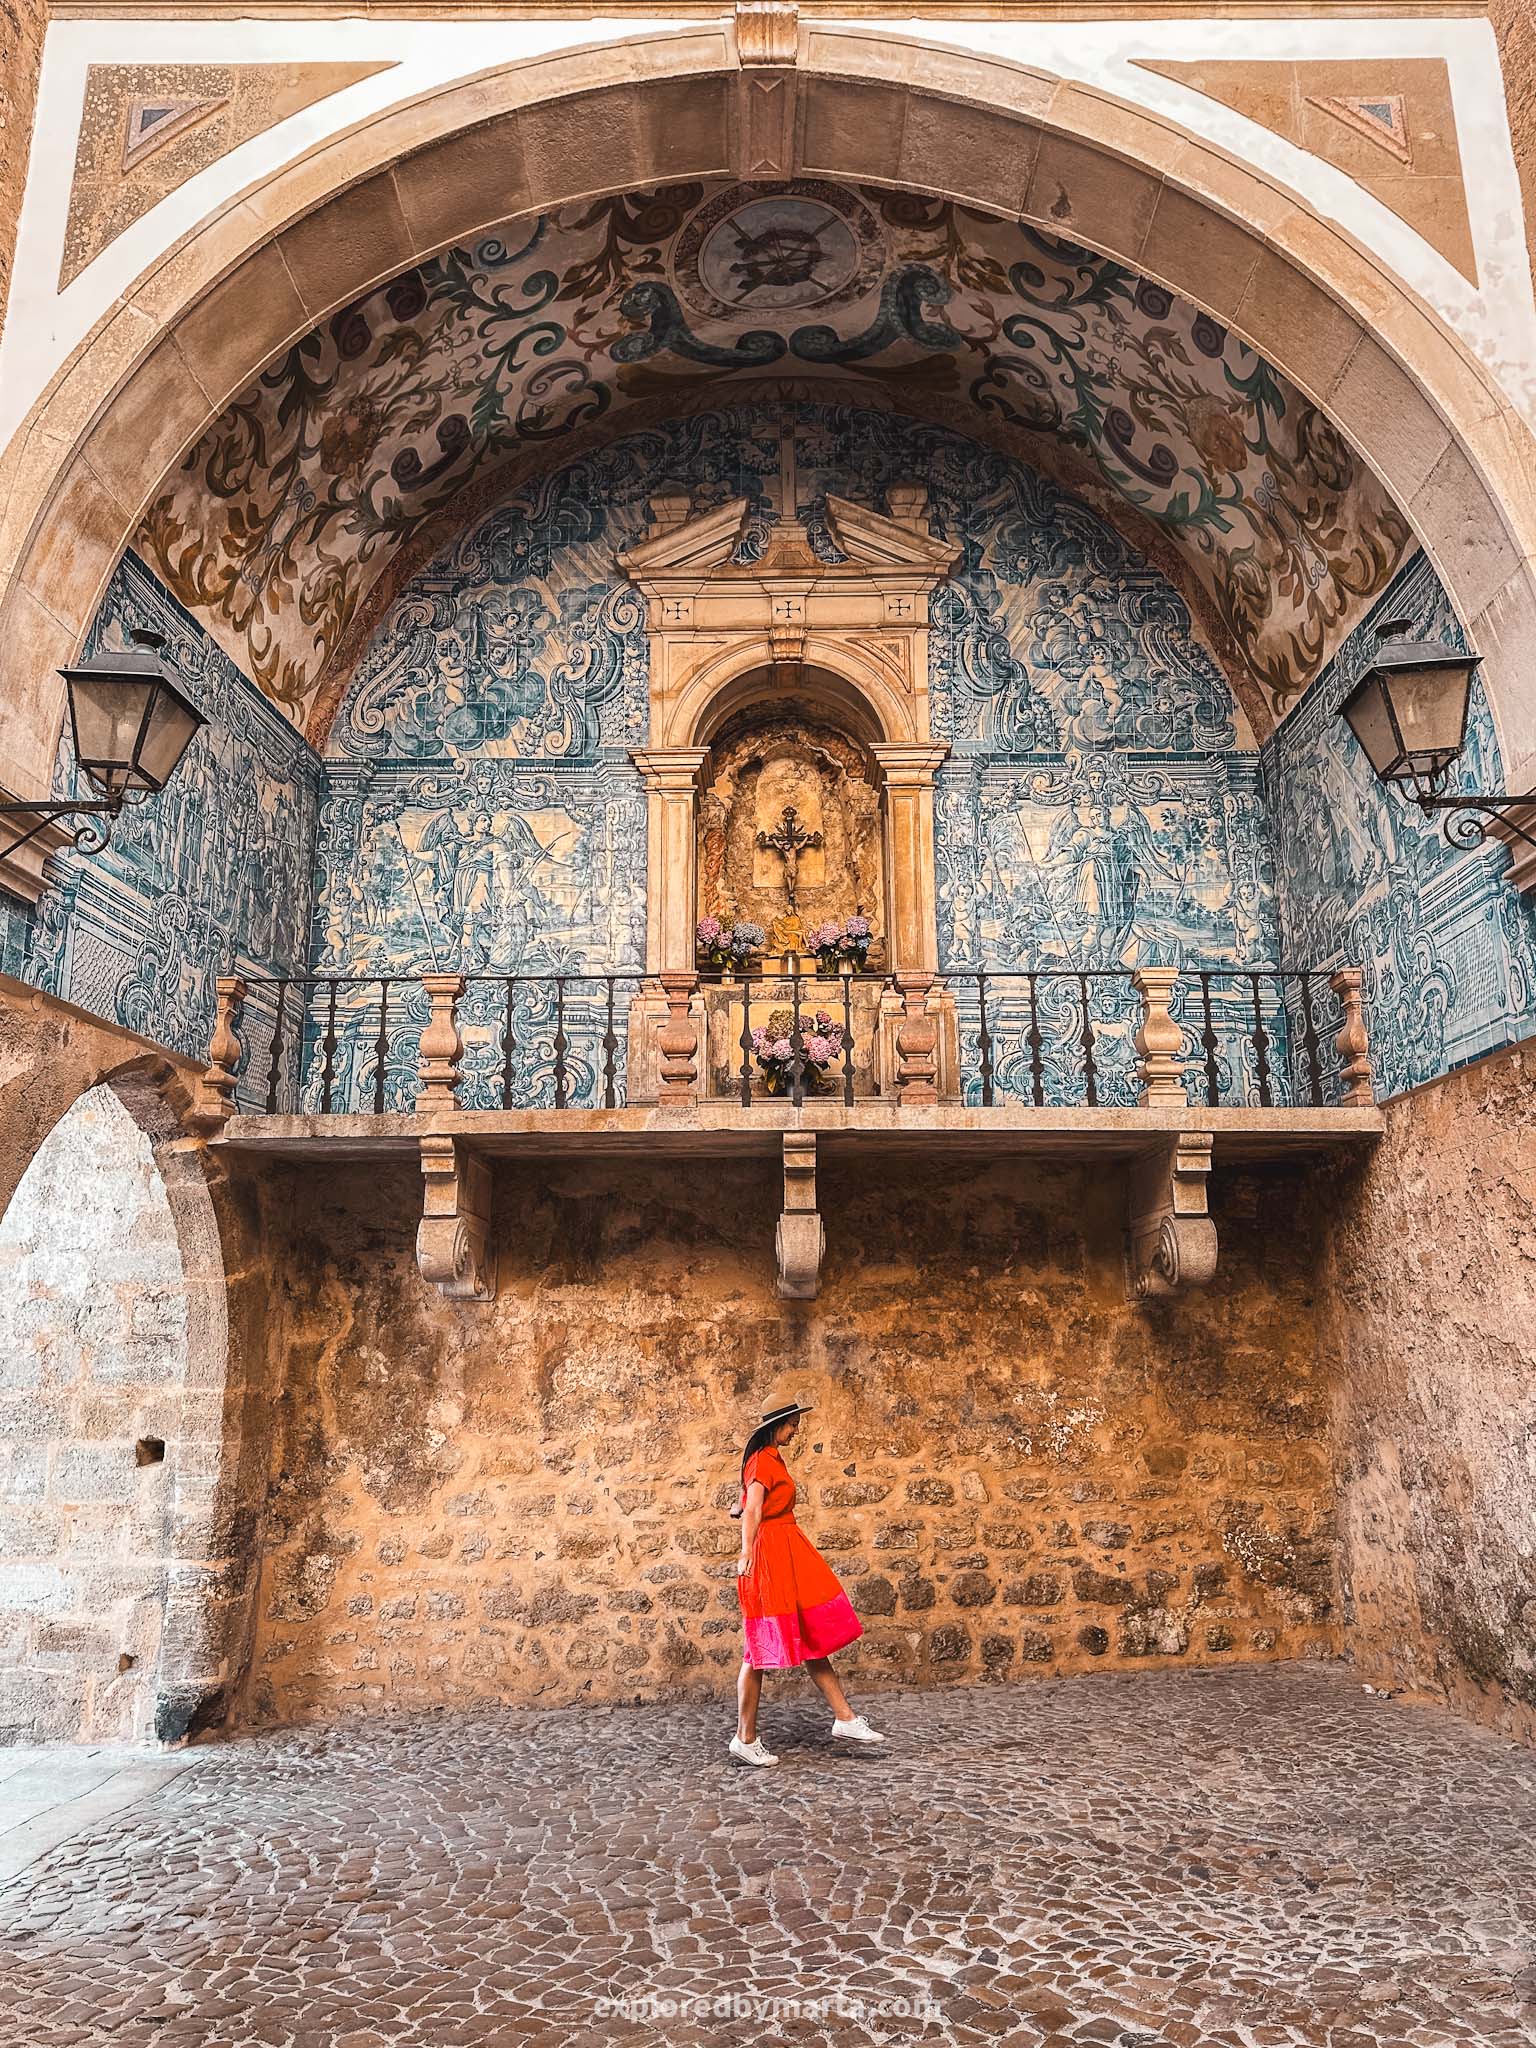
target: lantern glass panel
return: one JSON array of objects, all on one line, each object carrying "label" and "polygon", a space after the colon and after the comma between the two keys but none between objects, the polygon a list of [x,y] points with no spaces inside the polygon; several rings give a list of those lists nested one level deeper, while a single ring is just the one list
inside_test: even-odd
[{"label": "lantern glass panel", "polygon": [[1343,707],[1343,715],[1365,753],[1375,774],[1385,781],[1405,772],[1382,672],[1372,671]]},{"label": "lantern glass panel", "polygon": [[178,764],[202,722],[200,715],[174,692],[162,684],[156,692],[144,738],[137,757],[135,784],[155,791],[161,789]]},{"label": "lantern glass panel", "polygon": [[1390,693],[1403,748],[1411,764],[1423,767],[1441,767],[1458,753],[1464,741],[1470,686],[1470,666],[1460,661],[1388,672],[1386,687]]},{"label": "lantern glass panel", "polygon": [[148,698],[158,685],[153,677],[82,674],[69,678],[77,759],[83,772],[112,794],[134,786],[133,764]]}]

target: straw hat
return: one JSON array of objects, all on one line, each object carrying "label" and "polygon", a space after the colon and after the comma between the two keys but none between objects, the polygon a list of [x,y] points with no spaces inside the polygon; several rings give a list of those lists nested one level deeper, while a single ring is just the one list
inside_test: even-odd
[{"label": "straw hat", "polygon": [[773,1406],[763,1412],[760,1419],[760,1426],[766,1426],[778,1423],[799,1415],[813,1412],[812,1404],[805,1403],[797,1399],[791,1399]]}]

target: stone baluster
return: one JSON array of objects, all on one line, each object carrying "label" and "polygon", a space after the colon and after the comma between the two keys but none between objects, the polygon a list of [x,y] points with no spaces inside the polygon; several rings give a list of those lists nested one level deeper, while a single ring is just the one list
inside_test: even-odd
[{"label": "stone baluster", "polygon": [[1342,1089],[1339,1102],[1345,1107],[1365,1107],[1374,1105],[1373,1066],[1369,1056],[1369,1034],[1364,1020],[1361,991],[1363,976],[1360,969],[1344,968],[1331,975],[1330,984],[1343,1012],[1343,1023],[1334,1040],[1340,1060]]},{"label": "stone baluster", "polygon": [[216,982],[216,1017],[209,1047],[208,1063],[196,1088],[191,1120],[195,1127],[209,1133],[221,1129],[235,1113],[238,1070],[243,1050],[238,1032],[248,984],[239,976],[219,976]]},{"label": "stone baluster", "polygon": [[418,1045],[418,1084],[415,1106],[418,1112],[433,1112],[455,1108],[463,1044],[457,1021],[457,1004],[466,986],[462,974],[436,972],[422,975],[422,984],[430,1002],[430,1015]]},{"label": "stone baluster", "polygon": [[698,1030],[689,1011],[697,980],[696,974],[665,972],[659,976],[667,1000],[668,1014],[658,1036],[661,1063],[658,1099],[662,1105],[677,1106],[689,1104],[694,1100],[697,1075]]},{"label": "stone baluster", "polygon": [[939,1031],[935,1019],[928,1014],[927,999],[936,977],[928,973],[908,971],[895,976],[903,1001],[903,1014],[896,1033],[898,1099],[902,1106],[934,1104],[938,1101],[936,1051]]},{"label": "stone baluster", "polygon": [[1176,967],[1139,967],[1130,979],[1141,1000],[1142,1016],[1133,1042],[1138,1055],[1139,1105],[1149,1107],[1184,1107],[1188,1099],[1184,1082],[1183,1029],[1171,1016],[1171,1005],[1179,977]]}]

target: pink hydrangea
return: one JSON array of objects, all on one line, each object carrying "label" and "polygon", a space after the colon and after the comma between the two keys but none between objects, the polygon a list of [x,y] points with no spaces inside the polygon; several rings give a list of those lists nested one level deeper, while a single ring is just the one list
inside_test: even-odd
[{"label": "pink hydrangea", "polygon": [[811,1061],[818,1065],[826,1065],[836,1048],[828,1037],[818,1034],[812,1034],[806,1041],[806,1052]]}]

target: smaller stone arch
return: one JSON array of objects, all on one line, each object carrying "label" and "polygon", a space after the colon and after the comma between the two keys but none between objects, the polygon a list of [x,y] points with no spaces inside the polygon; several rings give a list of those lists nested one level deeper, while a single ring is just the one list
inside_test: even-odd
[{"label": "smaller stone arch", "polygon": [[[862,912],[876,924],[870,964],[883,967],[885,955],[885,860],[879,772],[872,746],[837,694],[810,686],[801,695],[775,697],[769,671],[764,692],[747,696],[723,721],[713,724],[702,780],[698,833],[698,890],[701,912],[725,919],[745,915],[768,930],[770,952],[788,949],[771,929],[781,912],[777,892],[793,851],[797,915],[806,928]],[[797,851],[777,838],[791,822],[807,843]]]},{"label": "smaller stone arch", "polygon": [[242,1449],[243,1350],[233,1339],[229,1271],[249,1266],[240,1211],[218,1162],[186,1126],[193,1067],[36,992],[0,989],[0,1330],[5,1382],[25,1400],[0,1400],[0,1461],[27,1480],[25,1556],[0,1560],[1,1606],[13,1623],[3,1634],[22,1659],[0,1653],[0,1723],[18,1739],[181,1740],[222,1719],[244,1656],[251,1531],[259,1476]]}]

